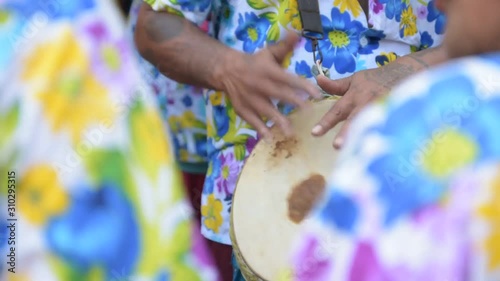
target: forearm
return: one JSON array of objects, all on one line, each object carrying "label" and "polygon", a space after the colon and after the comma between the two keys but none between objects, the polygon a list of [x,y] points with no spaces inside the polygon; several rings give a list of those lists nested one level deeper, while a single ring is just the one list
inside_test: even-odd
[{"label": "forearm", "polygon": [[380,67],[379,71],[370,72],[370,71],[365,72],[365,77],[369,80],[375,81],[386,88],[390,89],[402,80],[419,71],[441,63],[447,61],[448,59],[445,49],[440,46],[427,49],[404,56],[400,57],[384,66]]},{"label": "forearm", "polygon": [[446,49],[439,46],[427,49],[404,56],[398,59],[401,63],[407,62],[413,64],[417,70],[431,67],[431,66],[439,64],[448,60],[448,57],[445,50]]},{"label": "forearm", "polygon": [[207,35],[189,21],[176,15],[153,11],[147,4],[143,4],[140,11],[136,27],[135,37],[135,41],[141,55],[147,60],[158,68],[161,73],[168,77],[181,83],[219,90],[223,90],[219,80],[222,75],[222,67],[230,54],[239,52],[233,50]]}]

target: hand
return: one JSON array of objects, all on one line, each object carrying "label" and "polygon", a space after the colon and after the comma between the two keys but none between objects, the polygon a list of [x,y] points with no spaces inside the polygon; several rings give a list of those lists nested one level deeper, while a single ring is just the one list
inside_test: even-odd
[{"label": "hand", "polygon": [[312,130],[313,136],[322,136],[340,122],[345,121],[339,132],[334,139],[333,146],[337,149],[341,148],[347,131],[352,120],[364,106],[378,97],[389,92],[390,88],[399,80],[398,75],[394,76],[386,76],[386,70],[379,68],[378,69],[364,70],[356,73],[349,77],[337,80],[331,80],[325,76],[321,75],[317,76],[317,83],[327,93],[334,95],[342,96],[334,105],[323,117]]},{"label": "hand", "polygon": [[220,84],[217,88],[221,89],[228,95],[237,114],[255,128],[264,139],[268,139],[272,137],[269,129],[262,118],[274,121],[286,135],[291,135],[292,129],[289,120],[277,110],[271,101],[271,97],[302,108],[308,104],[297,93],[306,93],[315,98],[321,98],[319,88],[305,79],[289,73],[280,66],[286,55],[293,51],[294,47],[300,38],[295,34],[289,33],[283,41],[267,47],[252,55],[234,51],[228,54],[222,64],[222,70],[218,76]]},{"label": "hand", "polygon": [[340,122],[345,121],[340,131],[334,139],[334,147],[338,149],[343,145],[346,133],[351,121],[364,106],[378,97],[387,94],[397,83],[418,71],[448,60],[449,59],[446,49],[438,46],[403,56],[381,67],[358,72],[349,77],[337,80],[330,80],[323,76],[317,76],[318,85],[325,91],[330,94],[343,96],[325,115],[313,129],[311,133],[315,136],[321,136]]}]

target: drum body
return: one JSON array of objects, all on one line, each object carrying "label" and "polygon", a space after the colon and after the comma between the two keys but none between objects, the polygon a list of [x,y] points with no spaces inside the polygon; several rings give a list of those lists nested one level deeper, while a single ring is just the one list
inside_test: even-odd
[{"label": "drum body", "polygon": [[331,130],[323,137],[313,137],[310,132],[315,123],[331,108],[335,101],[333,98],[314,103],[311,110],[294,112],[289,117],[294,127],[295,135],[291,138],[285,138],[277,127],[271,128],[274,136],[272,143],[259,142],[247,159],[240,175],[233,199],[231,222],[231,237],[236,258],[247,281],[275,281],[280,271],[287,267],[294,240],[304,219],[297,207],[304,209],[304,203],[296,200],[310,195],[309,189],[311,184],[324,185],[327,177],[332,171],[337,153],[332,146],[333,138],[339,129],[340,125]]}]

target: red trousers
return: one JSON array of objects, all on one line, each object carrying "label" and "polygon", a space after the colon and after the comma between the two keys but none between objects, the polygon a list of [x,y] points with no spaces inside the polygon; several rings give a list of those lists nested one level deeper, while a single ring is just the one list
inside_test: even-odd
[{"label": "red trousers", "polygon": [[[218,270],[221,277],[221,281],[232,281],[233,269],[231,261],[232,253],[232,248],[231,246],[219,243],[206,239],[205,240],[207,245],[213,257]],[[194,211],[195,216],[199,223],[202,224],[201,207],[201,197],[205,178],[205,174],[195,174],[183,172],[183,176],[187,193]]]}]

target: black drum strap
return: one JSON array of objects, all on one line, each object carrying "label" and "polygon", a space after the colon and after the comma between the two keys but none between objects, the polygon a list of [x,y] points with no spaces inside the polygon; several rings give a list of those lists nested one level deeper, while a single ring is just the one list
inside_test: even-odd
[{"label": "black drum strap", "polygon": [[300,15],[302,26],[303,27],[302,34],[307,37],[311,36],[316,38],[318,37],[323,38],[323,28],[321,23],[321,19],[318,0],[298,0],[298,7]]},{"label": "black drum strap", "polygon": [[302,25],[301,35],[307,39],[311,40],[313,49],[313,59],[315,64],[319,61],[320,65],[323,59],[321,52],[318,46],[318,40],[322,40],[324,35],[319,8],[319,4],[318,0],[297,0],[299,13]]},{"label": "black drum strap", "polygon": [[313,64],[312,71],[324,74],[322,65],[323,57],[320,49],[318,45],[318,40],[322,40],[324,38],[324,34],[319,7],[319,0],[297,0],[300,19],[301,19],[302,27],[301,35],[305,38],[311,41],[312,46]]}]

